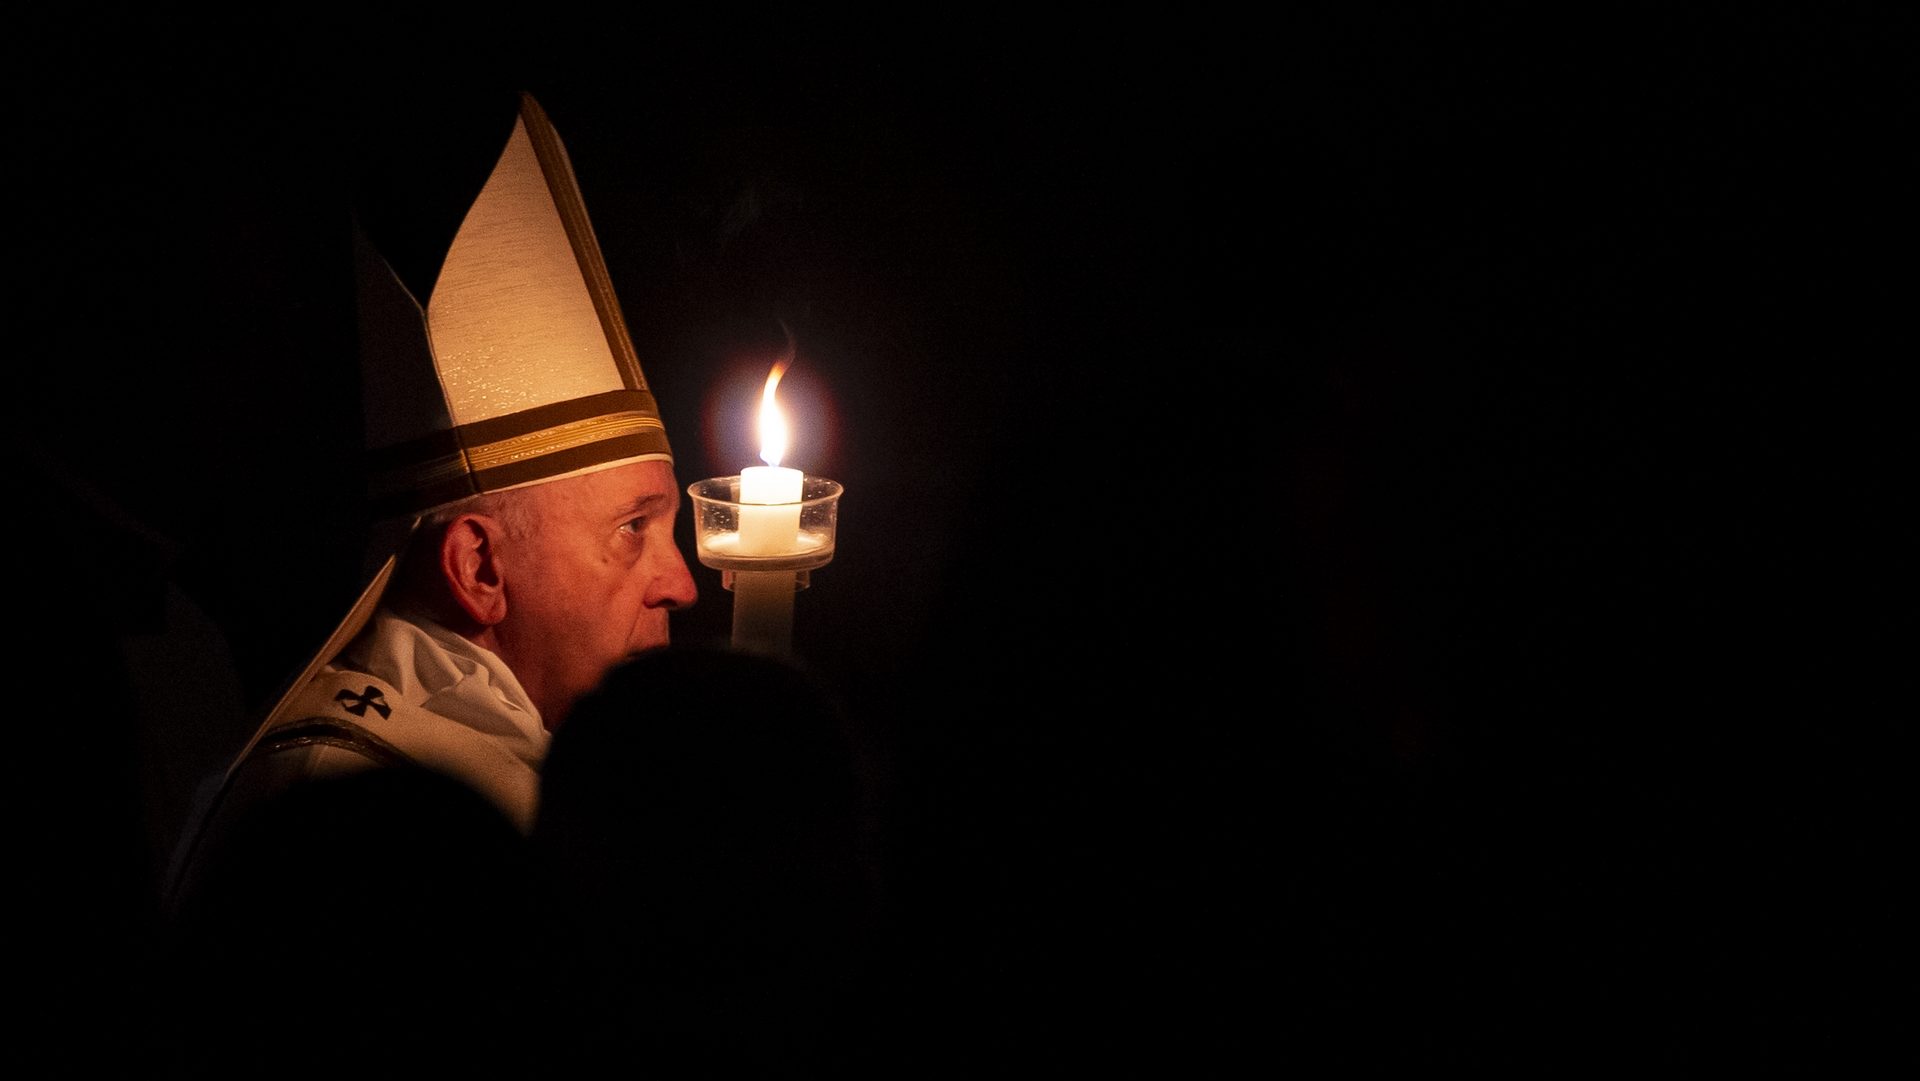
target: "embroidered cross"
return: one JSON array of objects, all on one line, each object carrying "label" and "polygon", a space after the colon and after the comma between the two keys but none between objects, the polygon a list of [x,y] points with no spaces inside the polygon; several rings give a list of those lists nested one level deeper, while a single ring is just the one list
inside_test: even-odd
[{"label": "embroidered cross", "polygon": [[370,684],[363,693],[356,695],[348,690],[340,690],[335,697],[336,701],[343,703],[343,708],[357,716],[364,716],[370,706],[383,718],[390,716],[391,708],[385,701],[382,693]]}]

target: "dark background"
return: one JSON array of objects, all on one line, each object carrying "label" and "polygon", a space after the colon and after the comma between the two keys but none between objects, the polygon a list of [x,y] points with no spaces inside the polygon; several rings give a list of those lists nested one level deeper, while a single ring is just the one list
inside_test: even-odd
[{"label": "dark background", "polygon": [[[1818,17],[1788,6],[1608,7],[1585,17],[1488,4],[1425,15],[1347,6],[1255,26],[1198,14],[1152,23],[942,16],[911,32],[806,12],[724,26],[541,12],[492,25],[389,14],[249,24],[103,15],[15,35],[16,313],[11,395],[29,486],[13,517],[36,680],[28,801],[59,828],[32,830],[46,917],[88,962],[49,961],[49,987],[139,953],[146,880],[191,787],[249,727],[244,719],[346,610],[361,568],[347,209],[358,204],[450,234],[520,89],[541,100],[566,143],[686,482],[752,464],[747,412],[790,327],[798,358],[782,387],[797,433],[788,463],[845,483],[839,555],[797,600],[796,649],[846,700],[878,793],[886,877],[901,929],[897,991],[873,1023],[888,1054],[970,1070],[1018,1056],[1058,1066],[1211,1060],[1688,1068],[1868,1060],[1886,1048],[1898,854],[1908,818],[1898,791],[1897,514],[1910,490],[1889,468],[1911,248],[1893,224],[1911,190],[1894,166],[1914,119],[1901,20],[1875,11]],[[696,566],[702,602],[675,619],[676,642],[723,642],[731,609],[716,573]],[[89,706],[117,676],[86,659],[105,647],[128,659],[130,712]]]}]

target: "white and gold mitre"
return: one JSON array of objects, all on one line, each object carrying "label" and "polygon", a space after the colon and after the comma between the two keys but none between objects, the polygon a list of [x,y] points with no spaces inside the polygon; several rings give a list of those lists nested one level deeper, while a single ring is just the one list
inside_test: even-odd
[{"label": "white and gold mitre", "polygon": [[363,235],[357,238],[361,358],[370,504],[375,519],[410,516],[459,499],[649,459],[672,459],[658,408],[642,374],[565,149],[539,103],[522,93],[518,117],[494,168],[458,228],[423,307]]}]

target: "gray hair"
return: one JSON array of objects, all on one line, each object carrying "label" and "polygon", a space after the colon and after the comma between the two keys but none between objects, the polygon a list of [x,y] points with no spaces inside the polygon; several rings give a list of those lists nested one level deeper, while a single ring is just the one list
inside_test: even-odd
[{"label": "gray hair", "polygon": [[522,489],[474,495],[433,509],[421,515],[403,551],[386,602],[397,611],[418,613],[445,622],[450,614],[442,611],[447,602],[438,572],[439,550],[447,525],[465,513],[481,514],[498,520],[508,537],[517,540],[531,536],[537,525],[537,510]]},{"label": "gray hair", "polygon": [[520,539],[532,534],[535,526],[535,511],[522,488],[474,495],[433,509],[422,515],[415,535],[437,535],[439,530],[459,516],[469,513],[481,514],[500,520],[509,537]]}]

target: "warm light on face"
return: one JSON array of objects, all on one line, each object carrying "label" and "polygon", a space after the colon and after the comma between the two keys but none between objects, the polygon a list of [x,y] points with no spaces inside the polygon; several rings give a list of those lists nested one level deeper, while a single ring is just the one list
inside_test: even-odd
[{"label": "warm light on face", "polygon": [[773,366],[766,382],[758,420],[758,425],[761,444],[760,457],[769,466],[778,466],[788,446],[789,432],[783,413],[775,402],[775,389],[786,367],[786,362],[782,361]]}]

